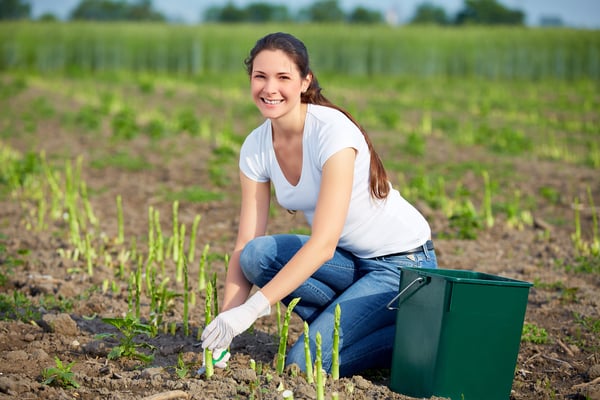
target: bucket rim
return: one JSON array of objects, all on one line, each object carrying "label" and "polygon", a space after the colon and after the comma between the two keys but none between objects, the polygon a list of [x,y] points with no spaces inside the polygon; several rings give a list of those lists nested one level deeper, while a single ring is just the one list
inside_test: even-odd
[{"label": "bucket rim", "polygon": [[459,283],[469,283],[490,285],[503,286],[512,286],[529,287],[533,286],[533,283],[526,281],[471,270],[461,269],[420,268],[412,267],[400,267],[401,271],[411,271],[419,275],[434,278],[438,278]]}]

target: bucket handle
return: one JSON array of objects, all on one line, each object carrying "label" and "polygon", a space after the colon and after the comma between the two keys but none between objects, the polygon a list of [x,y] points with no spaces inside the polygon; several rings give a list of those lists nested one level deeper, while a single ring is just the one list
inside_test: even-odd
[{"label": "bucket handle", "polygon": [[[411,282],[403,289],[388,303],[386,307],[390,310],[396,310],[400,307],[393,307],[392,304],[408,291],[413,285],[418,284],[416,283],[422,284],[425,282],[425,278],[421,276],[419,276]],[[400,300],[399,303],[401,302]]]}]

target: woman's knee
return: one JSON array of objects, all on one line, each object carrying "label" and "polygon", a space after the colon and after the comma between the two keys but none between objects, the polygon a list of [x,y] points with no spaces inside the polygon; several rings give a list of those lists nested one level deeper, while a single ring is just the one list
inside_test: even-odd
[{"label": "woman's knee", "polygon": [[246,244],[240,255],[240,266],[243,273],[250,282],[257,285],[263,283],[265,272],[268,268],[272,266],[273,260],[273,246],[272,239],[267,236],[262,236],[253,239]]}]

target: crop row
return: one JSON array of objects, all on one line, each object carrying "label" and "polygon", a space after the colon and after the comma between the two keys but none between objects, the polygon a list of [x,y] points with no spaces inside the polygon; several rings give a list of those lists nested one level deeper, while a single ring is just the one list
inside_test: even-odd
[{"label": "crop row", "polygon": [[395,75],[430,77],[481,77],[495,79],[600,79],[600,31],[590,30],[469,27],[465,28],[421,27],[350,27],[342,25],[210,25],[187,26],[158,24],[46,23],[0,23],[0,70],[25,70],[47,73],[114,71],[158,72],[187,76],[217,72],[237,72],[243,69],[243,60],[256,39],[269,32],[282,30],[297,35],[306,43],[313,58],[313,64],[318,71],[342,73],[356,76]]}]

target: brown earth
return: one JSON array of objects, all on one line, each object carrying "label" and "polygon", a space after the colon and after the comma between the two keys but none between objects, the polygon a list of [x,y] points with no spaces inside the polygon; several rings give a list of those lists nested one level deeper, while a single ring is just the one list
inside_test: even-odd
[{"label": "brown earth", "polygon": [[[133,358],[106,359],[109,352],[117,343],[116,339],[95,337],[102,333],[118,333],[99,318],[124,316],[128,307],[127,280],[118,281],[119,291],[103,290],[103,283],[114,279],[116,264],[100,258],[94,262],[93,276],[87,275],[84,257],[75,260],[63,255],[73,248],[68,240],[68,227],[64,221],[47,219],[48,228],[38,230],[34,213],[37,205],[28,199],[3,197],[0,204],[0,266],[8,278],[0,292],[11,296],[16,290],[38,305],[47,294],[63,301],[71,300],[73,308],[58,311],[47,302],[37,309],[40,314],[24,321],[13,320],[0,321],[0,399],[140,399],[162,393],[168,398],[219,399],[281,399],[281,388],[292,389],[296,399],[315,398],[315,388],[290,370],[278,377],[273,366],[278,344],[275,313],[257,323],[253,331],[244,333],[233,342],[230,366],[207,379],[194,373],[201,365],[197,333],[203,322],[203,300],[199,294],[190,316],[191,334],[183,335],[182,298],[177,298],[166,319],[178,323],[175,334],[161,332],[152,339],[137,337],[154,346],[154,360],[147,365]],[[597,196],[600,192],[598,172],[589,168],[523,159],[517,162],[516,183],[524,194],[538,193],[540,187],[555,187],[561,196],[558,202],[541,204],[533,211],[534,225],[510,229],[500,218],[493,228],[481,230],[475,240],[434,238],[440,267],[474,270],[537,283],[530,291],[525,320],[547,330],[549,341],[544,344],[521,342],[510,399],[600,399],[599,275],[572,271],[561,267],[575,261],[571,224],[553,224],[547,221],[573,219],[572,194],[582,194],[589,185]],[[6,139],[17,151],[45,150],[49,161],[83,155],[83,179],[92,191],[91,202],[107,241],[95,244],[114,260],[124,247],[114,242],[117,235],[116,195],[122,195],[127,246],[135,236],[138,250],[142,255],[148,230],[147,211],[150,206],[160,210],[164,233],[171,230],[171,204],[162,194],[192,186],[210,186],[206,163],[211,153],[204,140],[185,135],[160,141],[160,149],[170,149],[168,156],[156,151],[156,145],[141,137],[126,143],[115,144],[98,136],[72,135],[56,118],[39,122],[34,132]],[[199,250],[210,243],[210,271],[217,272],[221,289],[224,270],[224,255],[230,251],[236,228],[237,208],[236,170],[224,171],[232,183],[222,191],[230,194],[222,200],[201,203],[181,202],[178,219],[189,229],[196,214],[202,216],[196,245]],[[383,370],[327,383],[326,398],[336,390],[343,399],[409,399],[388,389],[389,371]],[[103,151],[106,155],[121,149],[125,145],[131,157],[143,155],[153,168],[133,172],[113,167],[93,169],[85,161]],[[41,384],[42,369],[55,366],[55,356],[65,364],[73,362],[74,379],[81,385],[77,388],[64,388]],[[271,233],[305,228],[302,218],[276,209],[271,222]],[[436,232],[448,231],[448,221],[441,213],[418,203]],[[461,149],[452,151],[438,142],[427,145],[447,149],[431,156],[442,161],[466,156]],[[588,207],[581,210],[585,234],[589,235],[593,212]],[[296,340],[302,328],[298,317],[291,318],[290,341]],[[181,354],[190,372],[180,379],[174,371]],[[10,101],[24,104],[35,94],[29,89]],[[251,358],[264,368],[260,374],[249,368]],[[475,149],[467,156],[475,160],[488,156]],[[175,291],[182,293],[182,282],[171,281]],[[192,265],[189,276],[197,277],[197,265]],[[149,305],[144,297],[142,316]],[[194,277],[191,284],[195,292],[197,287]]]}]

